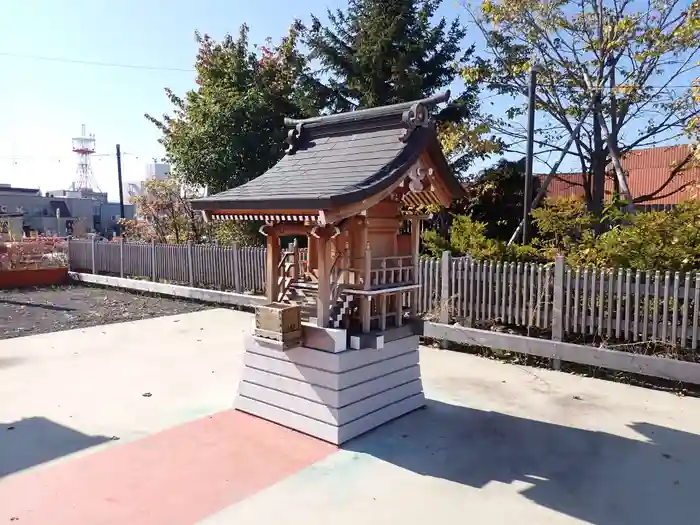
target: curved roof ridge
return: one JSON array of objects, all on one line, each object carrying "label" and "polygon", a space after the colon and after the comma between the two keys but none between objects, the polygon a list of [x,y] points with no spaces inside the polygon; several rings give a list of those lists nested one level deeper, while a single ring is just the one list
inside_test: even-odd
[{"label": "curved roof ridge", "polygon": [[390,105],[340,113],[329,115],[304,119],[294,119],[285,117],[284,122],[287,127],[292,127],[302,126],[307,129],[369,121],[394,117],[402,117],[404,112],[417,105],[421,105],[427,108],[448,101],[450,96],[450,90],[444,92],[427,98]]}]

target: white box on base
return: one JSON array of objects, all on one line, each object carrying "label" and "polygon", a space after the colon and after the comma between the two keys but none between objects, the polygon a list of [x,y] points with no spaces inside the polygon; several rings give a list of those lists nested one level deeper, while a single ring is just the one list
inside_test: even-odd
[{"label": "white box on base", "polygon": [[237,409],[338,445],[381,425],[425,405],[419,366],[418,338],[410,329],[396,330],[387,338],[386,334],[363,335],[352,339],[352,346],[363,346],[359,349],[347,349],[347,336],[344,330],[319,328],[307,326],[305,344],[323,347],[323,349],[301,346],[284,351],[280,343],[253,337],[247,338],[243,373],[235,405]]}]

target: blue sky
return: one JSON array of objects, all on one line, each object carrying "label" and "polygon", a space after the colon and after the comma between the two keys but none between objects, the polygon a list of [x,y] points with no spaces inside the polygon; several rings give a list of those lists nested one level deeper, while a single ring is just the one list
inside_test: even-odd
[{"label": "blue sky", "polygon": [[[236,33],[241,23],[249,24],[251,43],[263,43],[267,36],[279,40],[296,17],[308,22],[310,13],[323,16],[328,8],[346,7],[348,0],[275,0],[264,2],[233,0],[123,0],[119,3],[102,0],[81,3],[65,0],[6,0],[0,3],[0,64],[3,80],[0,84],[0,182],[48,190],[68,187],[75,177],[76,160],[71,152],[71,138],[78,135],[83,123],[96,137],[98,155],[93,158],[93,170],[99,187],[117,199],[115,143],[122,145],[124,178],[126,182],[142,180],[147,162],[164,154],[158,142],[159,131],[142,116],[145,112],[158,116],[172,109],[163,91],[168,86],[180,95],[195,86],[192,68],[197,48],[193,35],[195,29],[219,39],[226,33]],[[449,19],[467,14],[452,0],[445,0],[438,14]],[[96,62],[160,68],[150,69],[88,65],[69,61]],[[62,59],[57,61],[32,59],[31,56]],[[491,98],[488,103],[502,106],[503,101]],[[575,168],[567,162],[562,169]],[[475,38],[473,28],[467,38]]]},{"label": "blue sky", "polygon": [[[346,1],[317,0],[260,2],[235,0],[136,0],[80,2],[61,0],[8,0],[0,3],[0,64],[3,81],[0,85],[0,182],[41,188],[45,190],[67,187],[75,177],[75,160],[71,151],[71,137],[79,135],[82,123],[95,135],[98,154],[113,154],[117,142],[125,153],[123,164],[125,181],[141,179],[151,157],[162,156],[163,152],[157,141],[160,133],[142,116],[145,112],[158,115],[171,109],[162,89],[166,86],[181,94],[194,86],[194,73],[186,71],[162,71],[94,66],[7,56],[11,54],[191,70],[197,48],[192,35],[196,29],[220,39],[227,32],[235,33],[242,23],[249,24],[251,42],[262,43],[266,37],[281,38],[294,18],[309,19],[309,13],[324,14],[327,7],[346,6]],[[118,195],[115,156],[93,157],[93,170],[100,188],[114,198]],[[453,17],[461,11],[448,1],[442,9],[446,16]]]}]

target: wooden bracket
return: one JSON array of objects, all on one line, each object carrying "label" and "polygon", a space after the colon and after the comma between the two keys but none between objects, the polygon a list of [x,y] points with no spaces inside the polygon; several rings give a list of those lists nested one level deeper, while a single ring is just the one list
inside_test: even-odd
[{"label": "wooden bracket", "polygon": [[266,223],[259,228],[259,233],[264,236],[267,237],[269,234],[268,228],[274,227],[272,226],[274,225],[270,223]]}]

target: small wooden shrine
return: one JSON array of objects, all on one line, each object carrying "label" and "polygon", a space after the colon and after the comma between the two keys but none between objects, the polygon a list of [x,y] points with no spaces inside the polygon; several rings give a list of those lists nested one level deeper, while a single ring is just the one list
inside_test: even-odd
[{"label": "small wooden shrine", "polygon": [[[430,99],[304,120],[285,120],[290,127],[286,154],[280,162],[260,177],[239,187],[193,202],[196,208],[203,211],[207,220],[253,220],[265,222],[260,231],[267,237],[267,297],[270,303],[293,302],[304,304],[304,317],[320,327],[339,327],[364,332],[403,324],[406,313],[415,313],[417,301],[420,216],[407,214],[406,210],[421,204],[449,205],[453,198],[463,196],[461,185],[451,173],[441,149],[430,113],[432,107],[448,99],[447,93]],[[308,252],[302,257],[297,249],[285,249],[280,244],[281,236],[307,236]]]},{"label": "small wooden shrine", "polygon": [[[305,120],[289,120],[288,148],[284,157],[269,171],[247,184],[213,196],[193,201],[193,207],[203,211],[207,220],[260,221],[267,240],[266,289],[268,304],[257,308],[255,333],[247,340],[242,377],[235,408],[337,444],[425,405],[419,366],[418,337],[410,318],[417,308],[420,217],[413,212],[421,204],[449,205],[453,198],[463,196],[462,187],[450,171],[436,135],[430,109],[448,99],[449,93],[429,99]],[[281,237],[308,238],[308,251],[304,254],[294,247],[282,249]]]}]

